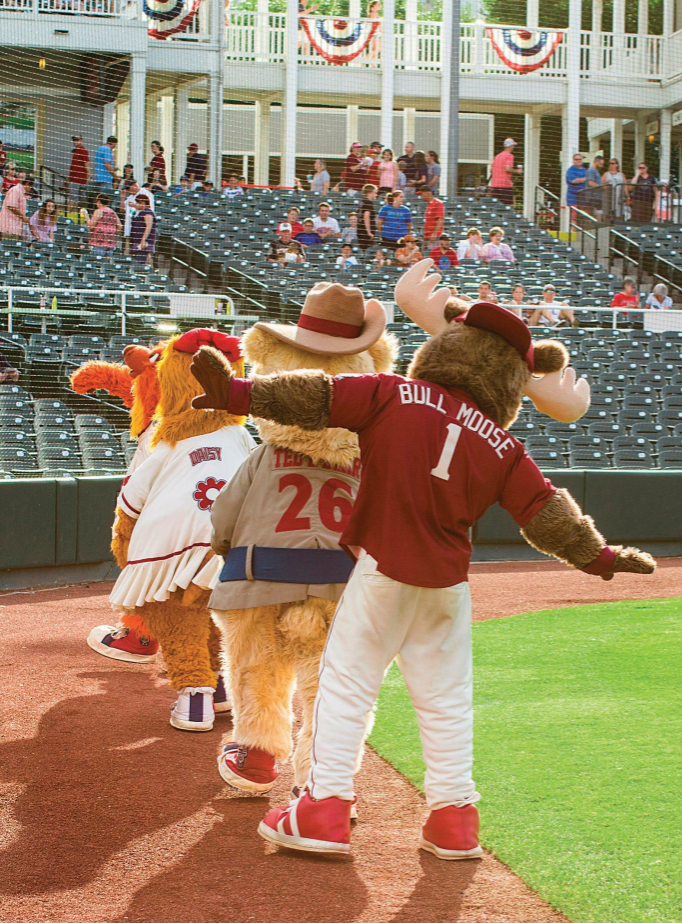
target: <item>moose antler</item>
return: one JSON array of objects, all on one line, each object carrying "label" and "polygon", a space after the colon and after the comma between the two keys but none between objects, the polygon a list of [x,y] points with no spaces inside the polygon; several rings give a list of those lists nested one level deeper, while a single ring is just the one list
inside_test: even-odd
[{"label": "moose antler", "polygon": [[531,378],[523,392],[531,399],[537,410],[558,421],[568,423],[575,422],[585,414],[590,404],[590,387],[586,378],[576,379],[576,371],[569,367],[564,370],[546,374],[540,378]]},{"label": "moose antler", "polygon": [[435,289],[442,277],[438,272],[428,274],[428,270],[435,265],[433,259],[425,259],[418,262],[400,277],[395,289],[395,300],[401,310],[425,331],[434,336],[449,328],[444,315],[445,307],[452,293],[446,288]]}]

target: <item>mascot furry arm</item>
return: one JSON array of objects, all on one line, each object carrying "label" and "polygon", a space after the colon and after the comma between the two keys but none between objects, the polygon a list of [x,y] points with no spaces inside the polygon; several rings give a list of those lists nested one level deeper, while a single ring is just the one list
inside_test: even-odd
[{"label": "mascot furry arm", "polygon": [[[443,317],[448,298],[438,292],[430,295],[440,278],[436,273],[428,278],[426,293],[423,284],[431,261],[423,261],[403,276],[403,281],[411,274],[422,307],[433,299],[430,309],[439,319],[431,324],[407,297],[396,297],[402,309],[433,336],[415,355],[408,377],[455,387],[470,393],[482,409],[506,429],[515,420],[524,392],[547,413],[556,412],[556,417],[581,416],[590,404],[588,383],[578,384],[572,371],[564,372],[568,357],[564,346],[553,340],[534,344],[535,372],[544,378],[534,378],[520,358],[517,365],[505,343],[501,349],[499,336],[458,323],[448,323]],[[590,516],[585,515],[568,491],[560,488],[522,530],[525,539],[536,549],[580,570],[611,580],[616,572],[652,573],[657,565],[652,557],[639,549],[608,545]],[[310,429],[323,429],[329,422],[334,380],[323,372],[312,370],[253,378],[252,384],[238,380],[239,404],[248,404],[253,416]],[[228,361],[218,351],[203,347],[196,355],[191,369],[207,393],[195,400],[194,406],[207,409],[228,407],[233,374]],[[468,359],[479,349],[483,362],[471,372],[471,362],[459,362],[464,347]],[[500,352],[500,366],[494,369],[495,349]],[[496,390],[496,381],[505,386]]]}]

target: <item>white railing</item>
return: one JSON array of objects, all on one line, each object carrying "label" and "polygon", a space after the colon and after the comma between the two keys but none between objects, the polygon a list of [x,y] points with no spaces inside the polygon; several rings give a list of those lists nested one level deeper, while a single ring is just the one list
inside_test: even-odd
[{"label": "white railing", "polygon": [[[168,37],[165,41],[180,41],[203,42],[209,42],[213,40],[210,31],[210,19],[211,13],[210,4],[210,0],[202,0],[196,13],[183,32],[176,33]],[[147,21],[147,18],[140,9],[140,16]]]},{"label": "white railing", "polygon": [[53,14],[94,17],[115,17],[130,16],[131,8],[136,0],[0,0],[0,12],[11,11],[29,12],[35,14]]},{"label": "white railing", "polygon": [[[664,79],[666,68],[664,54],[666,43],[661,36],[615,35],[611,33],[581,32],[581,76],[650,81]],[[227,16],[227,59],[280,64],[284,59],[286,15],[236,11]],[[399,21],[395,21],[394,58],[396,69],[439,72],[441,68],[441,23],[434,21]],[[521,76],[501,60],[486,33],[486,24],[478,22],[462,24],[460,43],[461,73]],[[565,78],[567,73],[568,42],[566,32],[548,62],[533,75],[544,78]],[[380,28],[361,55],[343,66],[353,68],[381,68],[383,39]],[[299,28],[298,63],[313,66],[326,66],[327,62],[313,48],[304,29]],[[682,72],[682,30],[667,41],[676,43],[674,53],[666,52],[670,67]],[[368,20],[346,20],[358,24]]]}]

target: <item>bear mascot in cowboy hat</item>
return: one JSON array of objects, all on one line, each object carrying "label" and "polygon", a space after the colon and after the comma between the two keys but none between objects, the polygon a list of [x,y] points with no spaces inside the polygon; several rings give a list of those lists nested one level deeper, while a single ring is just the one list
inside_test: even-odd
[{"label": "bear mascot in cowboy hat", "polygon": [[361,485],[340,542],[356,556],[356,564],[335,614],[322,662],[315,708],[311,768],[305,792],[287,806],[270,811],[258,828],[267,841],[300,850],[334,853],[349,852],[354,772],[368,713],[375,703],[386,667],[396,658],[418,715],[426,767],[425,792],[429,812],[418,845],[443,859],[479,857],[477,793],[473,779],[471,613],[467,578],[471,548],[467,530],[497,501],[511,513],[529,544],[586,573],[610,580],[618,572],[652,573],[655,560],[635,548],[611,547],[565,489],[555,489],[509,431],[526,393],[540,411],[561,420],[577,420],[589,406],[589,386],[567,367],[568,353],[558,340],[533,342],[524,321],[500,306],[477,302],[462,314],[445,289],[434,290],[441,276],[427,273],[433,262],[424,259],[402,276],[394,292],[400,309],[432,336],[415,354],[406,378],[395,375],[330,376],[322,371],[287,373],[248,380],[233,378],[229,363],[216,351],[200,350],[193,369],[207,392],[201,403],[313,430],[341,426],[358,433],[363,465]]},{"label": "bear mascot in cowboy hat", "polygon": [[[341,427],[312,430],[298,424],[282,424],[255,418],[262,442],[216,499],[212,510],[213,550],[227,559],[209,605],[223,636],[223,654],[232,685],[233,729],[218,760],[220,774],[230,786],[261,794],[273,788],[279,767],[292,752],[292,695],[295,684],[303,716],[293,760],[295,790],[304,786],[309,772],[312,720],[319,664],[333,613],[352,569],[352,561],[338,545],[359,487],[361,465],[357,435]],[[242,346],[253,375],[307,370],[332,376],[390,371],[398,343],[385,332],[386,314],[377,300],[365,301],[359,289],[321,282],[309,292],[296,326],[259,322],[244,335]]]},{"label": "bear mascot in cowboy hat", "polygon": [[195,329],[162,343],[155,361],[159,396],[150,456],[126,479],[119,496],[113,547],[122,570],[110,594],[111,607],[125,619],[136,615],[162,647],[170,685],[179,694],[169,720],[178,730],[207,731],[213,728],[215,709],[214,695],[217,687],[222,710],[227,710],[220,673],[219,634],[212,624],[207,600],[223,562],[212,553],[210,511],[216,496],[238,469],[255,444],[243,426],[245,417],[224,410],[209,414],[192,408],[192,399],[202,392],[190,371],[193,353],[202,345],[208,345],[227,362],[241,363],[239,340],[215,330]]},{"label": "bear mascot in cowboy hat", "polygon": [[[105,391],[121,400],[130,411],[130,437],[138,443],[126,473],[127,478],[149,457],[151,440],[154,430],[154,416],[159,399],[159,393],[156,363],[160,355],[160,345],[150,349],[140,344],[130,344],[123,349],[124,364],[90,359],[73,372],[70,378],[71,387],[78,394]],[[93,628],[86,641],[94,651],[110,658],[132,663],[154,662],[159,647],[139,615],[134,613],[123,613],[118,625],[101,625]],[[125,560],[127,546],[130,536],[121,529],[115,530],[112,549],[117,560]],[[116,522],[121,513],[116,509]]]}]

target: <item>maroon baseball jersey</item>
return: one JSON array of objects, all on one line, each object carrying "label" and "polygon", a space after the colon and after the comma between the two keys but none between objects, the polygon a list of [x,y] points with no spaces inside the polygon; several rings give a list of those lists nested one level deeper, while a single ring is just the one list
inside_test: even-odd
[{"label": "maroon baseball jersey", "polygon": [[[467,530],[497,501],[523,528],[556,491],[525,451],[521,443],[481,411],[471,397],[463,392],[393,374],[339,376],[334,379],[329,426],[357,431],[364,467],[355,504],[340,541],[344,547],[361,546],[377,560],[379,572],[401,582],[422,587],[446,587],[467,580],[471,549]],[[244,413],[249,389],[247,382],[234,381],[229,410]]]}]

